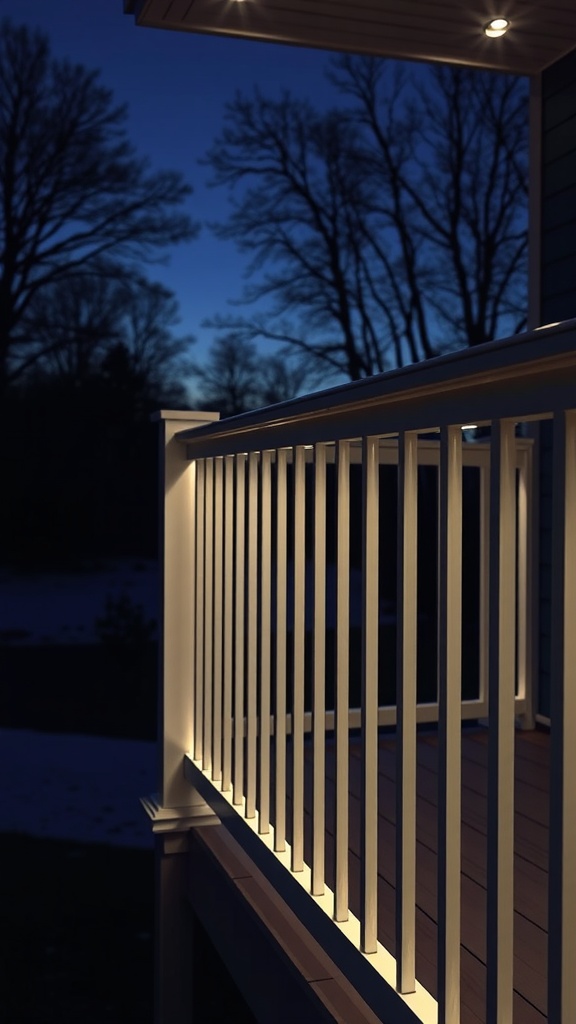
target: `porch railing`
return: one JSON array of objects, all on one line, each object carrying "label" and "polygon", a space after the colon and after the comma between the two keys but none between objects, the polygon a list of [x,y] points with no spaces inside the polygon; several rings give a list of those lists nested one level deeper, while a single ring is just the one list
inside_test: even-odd
[{"label": "porch railing", "polygon": [[[570,958],[576,927],[576,796],[572,781],[576,775],[576,325],[571,322],[224,421],[203,422],[210,414],[162,414],[166,489],[165,512],[161,805],[194,818],[192,791],[211,804],[282,886],[271,855],[346,936],[389,985],[391,1020],[458,1022],[460,994],[461,719],[489,719],[486,1021],[512,1021],[513,971],[514,731],[520,717],[531,723],[538,593],[535,561],[533,439],[538,421],[552,419],[554,435],[553,489],[551,718],[553,799],[550,823],[550,1021],[576,1021],[576,984]],[[439,722],[438,967],[437,1001],[419,986],[415,974],[416,733],[420,721]],[[397,723],[396,960],[378,943],[378,728]],[[360,915],[351,916],[348,893],[348,775],[350,730],[359,728],[362,758]],[[335,748],[335,887],[329,892],[325,878],[325,772],[327,735]],[[312,757],[311,857],[304,862],[304,774],[306,744]],[[285,895],[293,901],[295,886],[287,883]]]}]

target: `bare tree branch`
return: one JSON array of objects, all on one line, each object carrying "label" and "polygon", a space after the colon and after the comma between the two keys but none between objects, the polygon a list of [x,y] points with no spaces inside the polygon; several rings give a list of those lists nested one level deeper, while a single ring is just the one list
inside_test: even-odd
[{"label": "bare tree branch", "polygon": [[196,407],[217,409],[224,416],[229,416],[294,398],[317,383],[317,377],[303,361],[294,358],[293,352],[284,352],[268,355],[260,351],[240,325],[215,339],[205,362],[192,364],[194,399]]},{"label": "bare tree branch", "polygon": [[98,75],[70,62],[51,58],[47,37],[4,20],[0,25],[0,386],[19,375],[33,360],[32,351],[39,352],[38,339],[29,334],[29,307],[45,291],[80,274],[101,276],[104,269],[115,277],[157,257],[160,250],[192,238],[197,228],[181,209],[191,190],[179,174],[169,171],[152,173],[126,137],[126,108],[114,106],[111,92],[98,83]]},{"label": "bare tree branch", "polygon": [[366,57],[342,56],[332,62],[330,76],[347,105],[324,114],[286,94],[279,100],[238,94],[228,108],[225,126],[206,157],[216,185],[228,189],[232,213],[216,230],[221,237],[234,240],[250,260],[243,303],[266,303],[265,310],[236,324],[246,338],[275,340],[308,355],[320,365],[353,379],[433,355],[444,348],[479,343],[510,331],[521,321],[526,307],[527,189],[527,91],[523,80],[485,74],[461,68],[418,69],[415,75],[388,73],[389,63]]}]

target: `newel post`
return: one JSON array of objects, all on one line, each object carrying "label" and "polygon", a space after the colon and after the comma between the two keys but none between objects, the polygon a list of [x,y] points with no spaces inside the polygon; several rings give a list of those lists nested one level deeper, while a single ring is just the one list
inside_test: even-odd
[{"label": "newel post", "polygon": [[158,786],[163,808],[182,808],[189,804],[191,789],[183,774],[183,755],[191,749],[193,738],[194,625],[195,551],[195,465],[187,459],[186,447],[176,436],[180,431],[202,426],[219,418],[219,414],[206,412],[160,412],[157,416],[160,422],[160,547],[161,569],[160,600],[160,655],[159,734],[161,741]]},{"label": "newel post", "polygon": [[195,465],[187,459],[186,447],[176,436],[179,431],[202,426],[219,418],[218,412],[160,412],[154,418],[159,421],[160,519],[160,612],[158,718],[158,793],[143,803],[152,821],[156,852],[156,915],[155,936],[156,982],[155,1017],[157,1024],[189,1024],[193,1010],[192,972],[193,946],[193,921],[186,897],[188,881],[188,838],[191,827],[218,823],[218,819],[184,777],[183,758],[193,745],[194,714],[195,474]]}]

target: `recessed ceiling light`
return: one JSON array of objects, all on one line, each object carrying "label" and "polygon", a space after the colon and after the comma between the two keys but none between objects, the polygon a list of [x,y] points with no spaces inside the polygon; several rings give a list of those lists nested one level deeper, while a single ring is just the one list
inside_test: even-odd
[{"label": "recessed ceiling light", "polygon": [[492,38],[498,38],[504,35],[510,27],[511,23],[508,19],[500,17],[490,20],[484,27],[484,32],[487,37]]}]

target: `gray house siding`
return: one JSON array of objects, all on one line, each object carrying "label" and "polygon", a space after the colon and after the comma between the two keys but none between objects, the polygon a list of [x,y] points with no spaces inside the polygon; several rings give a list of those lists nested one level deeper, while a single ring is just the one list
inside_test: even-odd
[{"label": "gray house siding", "polygon": [[[541,216],[542,238],[541,288],[541,323],[548,323],[576,317],[576,50],[542,73],[542,195]],[[539,677],[540,681],[538,711],[544,715],[549,716],[550,612],[551,476],[552,438],[551,423],[541,425],[540,440],[540,585],[541,598],[540,613]]]},{"label": "gray house siding", "polygon": [[576,316],[576,51],[574,51],[543,73],[542,86],[542,271],[541,295],[541,323],[566,319]]}]

